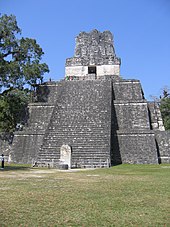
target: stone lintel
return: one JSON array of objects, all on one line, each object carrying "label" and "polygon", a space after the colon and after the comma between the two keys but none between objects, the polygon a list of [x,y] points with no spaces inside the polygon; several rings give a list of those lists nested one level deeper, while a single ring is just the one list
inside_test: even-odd
[{"label": "stone lintel", "polygon": [[95,67],[94,68],[94,70],[96,75],[96,79],[100,78],[101,76],[110,75],[115,75],[119,76],[120,74],[120,66],[118,65],[96,65],[94,66],[90,65],[88,66],[74,66],[66,67],[65,70],[65,77],[85,77],[89,75],[89,74],[93,74],[93,72],[89,72],[89,68]]}]

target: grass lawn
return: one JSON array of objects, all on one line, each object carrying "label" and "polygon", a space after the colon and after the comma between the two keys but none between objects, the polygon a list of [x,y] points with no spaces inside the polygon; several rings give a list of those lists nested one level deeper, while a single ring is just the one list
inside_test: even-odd
[{"label": "grass lawn", "polygon": [[59,226],[85,226],[89,227],[100,226],[120,226],[124,227],[137,226],[151,227],[161,226],[166,227],[170,226],[170,165],[121,165],[112,167],[107,169],[60,171],[53,169],[45,169],[31,168],[28,166],[16,165],[6,166],[4,170],[0,170],[0,227],[7,226],[7,227],[24,226],[32,227]]}]

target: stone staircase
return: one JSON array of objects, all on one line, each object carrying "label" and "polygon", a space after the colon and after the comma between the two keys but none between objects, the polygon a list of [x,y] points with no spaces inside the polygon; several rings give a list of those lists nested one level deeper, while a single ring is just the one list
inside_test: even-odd
[{"label": "stone staircase", "polygon": [[110,165],[110,150],[111,116],[111,81],[105,81],[97,80],[95,81],[65,81],[61,82],[61,86],[58,87],[58,95],[51,119],[45,134],[42,145],[38,153],[37,162],[39,166],[44,166],[48,165],[57,166],[60,164],[60,149],[62,145],[67,145],[71,146],[72,152],[72,167],[81,167],[85,168],[90,167],[105,167]]}]

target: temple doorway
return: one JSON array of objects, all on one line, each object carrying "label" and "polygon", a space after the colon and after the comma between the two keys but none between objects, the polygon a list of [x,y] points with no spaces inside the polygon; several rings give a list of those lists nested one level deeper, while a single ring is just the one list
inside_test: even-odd
[{"label": "temple doorway", "polygon": [[96,66],[88,66],[88,74],[96,74],[97,73]]}]

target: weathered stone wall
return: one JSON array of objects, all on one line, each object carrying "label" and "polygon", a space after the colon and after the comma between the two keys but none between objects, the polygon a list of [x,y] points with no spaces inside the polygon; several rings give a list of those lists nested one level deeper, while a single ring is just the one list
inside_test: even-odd
[{"label": "weathered stone wall", "polygon": [[154,133],[149,131],[117,131],[117,132],[113,137],[113,147],[112,164],[124,163],[135,164],[156,164],[158,163],[158,159],[156,147],[155,138]]},{"label": "weathered stone wall", "polygon": [[73,66],[69,67],[66,67],[65,70],[65,76],[70,77],[77,75],[76,76],[76,77],[80,78],[84,77],[88,75],[88,66]]},{"label": "weathered stone wall", "polygon": [[151,129],[150,121],[147,102],[144,98],[140,83],[139,81],[131,80],[122,80],[113,82],[113,97],[112,122],[112,164],[125,163],[136,163],[141,164],[150,163],[154,164],[158,163],[157,150],[156,146],[154,133]]},{"label": "weathered stone wall", "polygon": [[154,102],[148,102],[148,107],[150,120],[151,128],[154,130],[165,131],[165,128],[164,127],[162,118],[160,110],[158,103]]},{"label": "weathered stone wall", "polygon": [[41,104],[30,104],[29,107],[29,114],[30,114],[28,123],[27,127],[24,127],[23,131],[21,131],[15,132],[15,134],[13,142],[13,147],[11,153],[12,159],[14,162],[21,163],[33,163],[35,160],[43,139],[45,132],[46,129],[49,123],[54,106],[48,105],[44,105],[43,103]]},{"label": "weathered stone wall", "polygon": [[140,130],[145,129],[150,129],[150,125],[148,113],[147,103],[145,102],[125,102],[125,101],[120,103],[115,101],[114,104],[114,106],[116,114],[118,117],[117,119],[118,129],[127,129],[125,130],[132,129],[136,129]]},{"label": "weathered stone wall", "polygon": [[5,161],[8,161],[8,158],[11,151],[11,147],[13,138],[13,135],[9,133],[10,134],[5,134],[4,136],[4,133],[1,133],[0,136],[0,155],[4,154]]},{"label": "weathered stone wall", "polygon": [[[70,67],[66,67],[65,70],[65,76],[68,77],[75,77],[76,75],[76,78],[81,80],[83,77],[83,80],[87,80],[89,79],[88,76],[89,76],[88,71],[88,66],[72,66]],[[105,75],[120,75],[120,69],[119,65],[101,65],[97,66],[96,67],[96,75],[95,79]]]},{"label": "weathered stone wall", "polygon": [[159,163],[170,163],[170,131],[156,131],[156,140],[158,151]]},{"label": "weathered stone wall", "polygon": [[129,101],[131,100],[136,101],[143,100],[143,93],[140,82],[139,80],[122,80],[124,79],[120,80],[114,81],[113,86],[114,99],[117,100]]},{"label": "weathered stone wall", "polygon": [[21,135],[21,133],[17,133],[14,135],[14,139],[11,154],[10,152],[11,156],[12,162],[19,163],[27,163],[32,164],[35,162],[40,145],[41,146],[44,135],[45,134],[41,134],[35,133],[37,134],[29,133],[24,133],[24,131]]},{"label": "weathered stone wall", "polygon": [[97,78],[99,78],[104,75],[120,75],[120,69],[119,65],[103,65],[101,66],[96,66],[97,73],[96,77],[97,75]]},{"label": "weathered stone wall", "polygon": [[115,74],[116,75],[120,75],[120,65],[121,63],[120,58],[116,57],[116,56],[113,44],[113,37],[110,31],[98,32],[100,31],[94,30],[89,33],[83,32],[81,32],[76,38],[76,44],[74,57],[66,59],[65,75],[66,77],[71,76],[85,77],[88,73],[88,66],[96,66],[97,70],[96,72],[97,78],[103,75],[111,75]]},{"label": "weathered stone wall", "polygon": [[37,91],[37,102],[44,104],[51,105],[49,104],[53,105],[55,104],[58,94],[57,89],[59,85],[60,87],[60,83],[51,81],[47,82],[38,86]]},{"label": "weathered stone wall", "polygon": [[89,33],[83,32],[81,32],[76,38],[76,42],[75,53],[73,58],[68,58],[66,61],[66,66],[85,65],[83,66],[92,65],[112,65],[116,64],[120,65],[120,59],[116,57],[116,56],[113,44],[113,36],[110,31],[98,32],[100,31],[94,30]]}]

